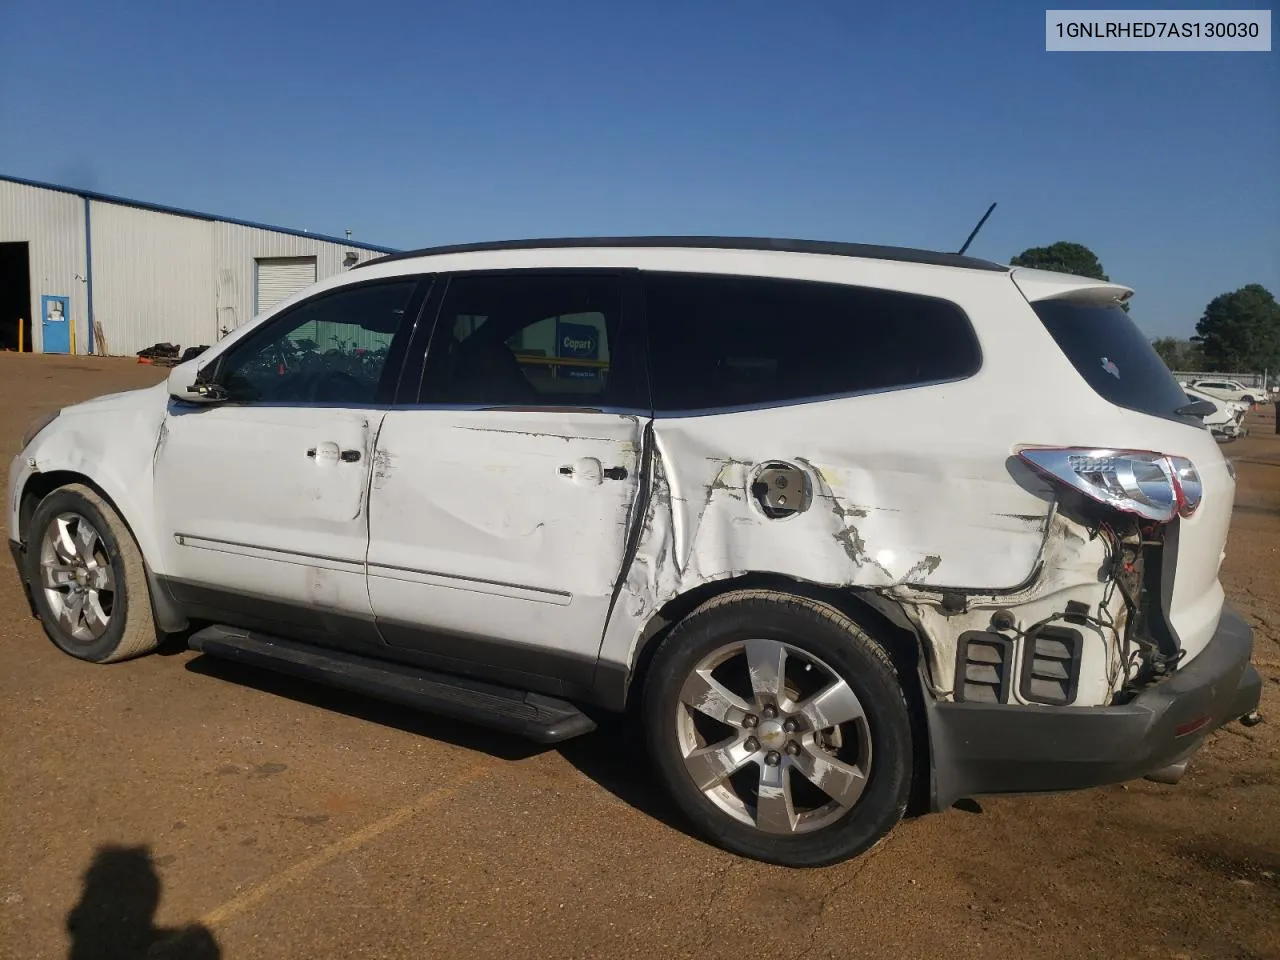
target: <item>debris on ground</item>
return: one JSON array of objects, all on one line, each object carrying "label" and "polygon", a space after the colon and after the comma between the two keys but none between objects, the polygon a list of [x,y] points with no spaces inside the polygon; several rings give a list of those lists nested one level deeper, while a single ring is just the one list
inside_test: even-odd
[{"label": "debris on ground", "polygon": [[140,363],[149,363],[157,365],[173,365],[177,363],[180,350],[179,346],[168,342],[160,342],[137,352]]},{"label": "debris on ground", "polygon": [[208,349],[208,345],[191,346],[182,351],[178,345],[165,342],[160,342],[137,352],[138,363],[162,366],[174,366],[194,358]]}]

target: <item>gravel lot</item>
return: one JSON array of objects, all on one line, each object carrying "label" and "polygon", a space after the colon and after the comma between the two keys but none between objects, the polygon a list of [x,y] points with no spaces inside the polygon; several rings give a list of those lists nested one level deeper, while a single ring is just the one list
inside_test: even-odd
[{"label": "gravel lot", "polygon": [[[0,957],[141,957],[155,941],[162,956],[243,958],[388,957],[1027,957],[1280,957],[1280,498],[1280,440],[1270,410],[1251,421],[1255,435],[1224,448],[1236,461],[1241,485],[1223,574],[1228,594],[1257,630],[1256,662],[1265,679],[1262,713],[1274,722],[1215,733],[1178,787],[1141,782],[1067,795],[993,799],[906,822],[868,857],[832,868],[798,873],[739,860],[689,837],[626,736],[610,728],[553,750],[198,656],[181,648],[109,668],[81,664],[56,651],[28,615],[6,550],[0,561]],[[0,447],[5,471],[24,427],[38,412],[92,396],[157,382],[165,372],[123,360],[0,355]]]}]

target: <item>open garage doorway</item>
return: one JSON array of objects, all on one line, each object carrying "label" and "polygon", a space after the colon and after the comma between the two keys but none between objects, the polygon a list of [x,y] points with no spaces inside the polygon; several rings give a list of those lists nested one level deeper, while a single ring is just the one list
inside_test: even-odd
[{"label": "open garage doorway", "polygon": [[20,340],[19,329],[21,326],[21,344],[24,351],[33,350],[29,256],[28,242],[0,242],[0,350],[18,350]]}]

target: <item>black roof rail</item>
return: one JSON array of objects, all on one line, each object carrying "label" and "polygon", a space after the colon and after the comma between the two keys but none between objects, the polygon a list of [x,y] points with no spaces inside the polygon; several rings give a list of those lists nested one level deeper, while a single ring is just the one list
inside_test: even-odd
[{"label": "black roof rail", "polygon": [[990,261],[956,254],[900,247],[828,241],[768,238],[700,236],[643,236],[639,237],[570,237],[484,242],[439,246],[394,253],[358,264],[351,269],[361,269],[371,265],[427,256],[490,251],[577,248],[647,248],[664,247],[758,251],[774,251],[842,256],[1004,272],[1011,268]]}]

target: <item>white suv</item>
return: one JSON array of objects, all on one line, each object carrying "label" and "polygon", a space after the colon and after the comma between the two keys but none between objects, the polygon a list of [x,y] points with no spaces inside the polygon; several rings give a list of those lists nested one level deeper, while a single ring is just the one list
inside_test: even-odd
[{"label": "white suv", "polygon": [[1147,775],[1173,781],[1210,731],[1254,710],[1260,694],[1249,628],[1225,605],[1218,574],[1233,501],[1234,474],[1183,392],[1119,305],[1133,292],[1116,284],[913,250],[828,243],[716,238],[544,240],[442,248],[382,258],[302,293],[173,371],[166,384],[76,405],[32,429],[10,474],[9,527],[15,558],[49,638],[73,657],[105,663],[150,651],[162,633],[188,632],[191,647],[552,742],[591,731],[590,709],[636,712],[660,775],[690,820],[712,841],[750,857],[796,866],[829,863],[866,850],[893,827],[915,795],[938,809],[975,794],[1068,789]]},{"label": "white suv", "polygon": [[1266,397],[1267,391],[1262,388],[1247,387],[1237,381],[1232,380],[1198,379],[1189,384],[1191,390],[1206,394],[1216,399],[1240,402],[1251,405]]}]

